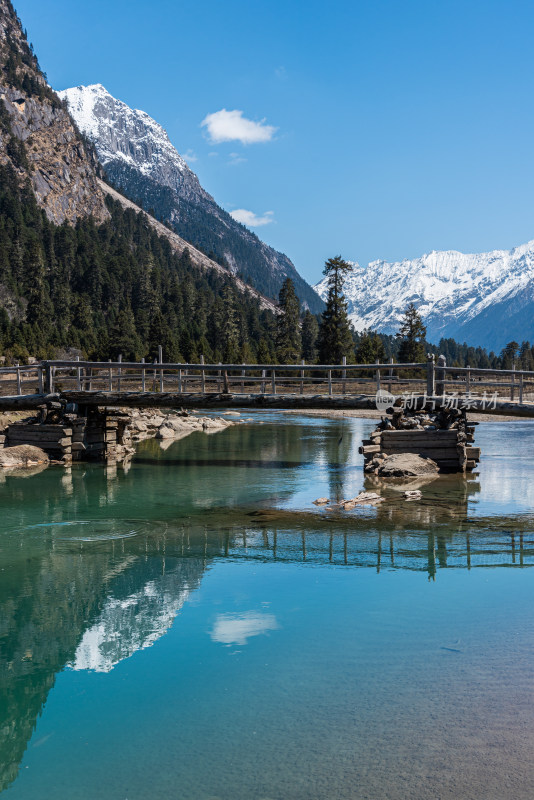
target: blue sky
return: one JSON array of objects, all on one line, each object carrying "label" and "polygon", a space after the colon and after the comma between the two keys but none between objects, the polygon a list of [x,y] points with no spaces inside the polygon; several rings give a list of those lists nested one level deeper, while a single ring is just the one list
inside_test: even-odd
[{"label": "blue sky", "polygon": [[[287,253],[310,283],[319,280],[324,260],[335,254],[363,263],[378,258],[393,260],[416,257],[433,249],[456,249],[469,252],[511,247],[534,238],[534,166],[533,105],[534,49],[531,45],[534,5],[530,2],[479,0],[368,0],[361,2],[202,0],[179,2],[175,0],[91,0],[90,4],[61,0],[13,0],[51,84],[58,90],[79,84],[102,83],[114,96],[149,113],[166,128],[177,149],[197,159],[190,162],[205,188],[228,210],[243,209],[266,220],[256,231],[266,242]],[[243,112],[240,118],[276,128],[267,141],[245,144],[239,141],[212,142],[203,119],[222,110]]]}]

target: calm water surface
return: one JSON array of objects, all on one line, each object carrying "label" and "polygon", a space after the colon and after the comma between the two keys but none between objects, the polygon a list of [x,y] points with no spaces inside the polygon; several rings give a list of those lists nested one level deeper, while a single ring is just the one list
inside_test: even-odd
[{"label": "calm water surface", "polygon": [[[33,474],[0,476],[0,787],[7,800],[145,800],[275,800],[467,798],[494,800],[534,797],[534,516],[534,423],[481,423],[476,435],[483,454],[479,474],[466,481],[456,476],[388,488],[383,505],[342,514],[314,507],[315,497],[346,498],[374,485],[364,481],[358,445],[376,423],[365,420],[333,420],[246,412],[260,424],[240,425],[211,436],[197,433],[162,450],[157,442],[143,442],[128,470],[83,465],[67,470],[51,468]],[[421,503],[404,502],[401,490],[418,485],[424,494]]]}]

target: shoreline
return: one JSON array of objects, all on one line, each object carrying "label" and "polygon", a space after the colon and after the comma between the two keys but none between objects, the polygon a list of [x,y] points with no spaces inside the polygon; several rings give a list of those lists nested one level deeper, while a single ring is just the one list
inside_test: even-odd
[{"label": "shoreline", "polygon": [[[379,420],[386,415],[384,413],[374,409],[353,409],[349,410],[335,409],[278,409],[283,414],[320,417],[335,419],[344,418],[359,418],[373,420]],[[469,415],[468,412],[468,417],[471,421],[490,422],[534,422],[534,418],[489,414],[478,413]]]}]

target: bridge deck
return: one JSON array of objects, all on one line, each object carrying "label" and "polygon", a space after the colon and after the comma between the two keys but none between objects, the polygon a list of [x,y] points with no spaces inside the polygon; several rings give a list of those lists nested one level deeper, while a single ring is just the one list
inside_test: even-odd
[{"label": "bridge deck", "polygon": [[[150,408],[187,408],[212,409],[235,408],[278,409],[367,410],[377,412],[376,395],[370,395],[280,394],[272,395],[266,394],[184,393],[160,392],[145,392],[65,391],[51,394],[41,393],[0,397],[0,411],[32,410],[51,402],[75,403],[79,406],[88,406]],[[534,418],[534,404],[497,400],[489,404],[486,398],[477,397],[463,398],[456,398],[459,408],[465,407],[468,413]],[[419,408],[437,406],[451,402],[441,396],[412,395],[411,402]]]}]

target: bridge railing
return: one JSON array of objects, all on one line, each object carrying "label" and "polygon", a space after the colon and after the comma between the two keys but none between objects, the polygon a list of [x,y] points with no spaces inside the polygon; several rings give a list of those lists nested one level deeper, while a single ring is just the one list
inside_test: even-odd
[{"label": "bridge railing", "polygon": [[66,361],[43,361],[43,386],[47,392],[66,390],[120,392],[128,391],[190,393],[244,393],[251,394],[304,393],[341,394],[359,392],[373,393],[383,385],[391,390],[410,387],[414,384],[424,385],[426,378],[427,363],[385,364],[305,364],[225,364],[149,362],[127,362],[120,360],[114,362]]},{"label": "bridge railing", "polygon": [[447,366],[442,356],[436,364],[433,357],[422,363],[402,363],[346,364],[307,364],[303,361],[297,364],[206,364],[202,358],[199,363],[139,362],[126,362],[119,357],[118,361],[53,360],[24,365],[0,367],[0,394],[4,396],[51,393],[71,390],[116,393],[132,391],[141,392],[164,392],[180,394],[322,394],[328,396],[350,394],[373,394],[381,388],[397,396],[414,393],[430,395],[456,394],[466,397],[479,397],[485,394],[497,394],[500,399],[509,399],[520,404],[534,401],[534,371],[485,369]]}]

